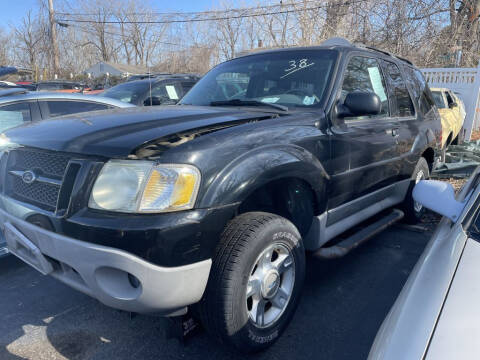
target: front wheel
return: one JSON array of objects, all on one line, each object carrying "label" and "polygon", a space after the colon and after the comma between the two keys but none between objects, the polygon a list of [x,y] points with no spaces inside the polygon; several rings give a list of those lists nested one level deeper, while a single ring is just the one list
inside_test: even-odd
[{"label": "front wheel", "polygon": [[201,320],[207,331],[226,344],[246,353],[259,351],[269,346],[275,342],[289,323],[297,306],[305,274],[305,252],[299,232],[291,222],[279,216],[261,212],[253,212],[240,215],[231,221],[224,231],[213,260],[212,270],[205,294],[200,304]]}]

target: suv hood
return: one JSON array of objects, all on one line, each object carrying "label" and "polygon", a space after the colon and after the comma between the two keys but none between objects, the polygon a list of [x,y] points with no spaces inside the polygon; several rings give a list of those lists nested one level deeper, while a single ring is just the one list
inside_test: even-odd
[{"label": "suv hood", "polygon": [[58,151],[101,156],[111,158],[124,158],[131,154],[134,150],[149,142],[176,134],[203,128],[215,127],[224,124],[233,126],[237,122],[241,124],[252,120],[276,117],[275,114],[234,109],[190,106],[160,106],[152,108],[134,108],[92,112],[56,118],[42,121],[9,130],[4,134],[11,143],[26,146]]}]

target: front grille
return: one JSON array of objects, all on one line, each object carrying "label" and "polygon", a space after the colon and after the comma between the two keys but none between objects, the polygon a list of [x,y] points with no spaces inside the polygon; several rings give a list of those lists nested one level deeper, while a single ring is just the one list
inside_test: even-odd
[{"label": "front grille", "polygon": [[[4,193],[8,196],[24,202],[30,203],[42,209],[53,212],[56,210],[60,192],[64,177],[66,171],[71,158],[68,154],[51,152],[26,148],[22,148],[9,151],[5,174]],[[26,171],[33,171],[38,178],[33,182],[29,184],[22,179],[22,174]]]},{"label": "front grille", "polygon": [[31,184],[26,184],[20,177],[14,176],[13,181],[13,191],[16,197],[22,200],[30,201],[34,203],[40,204],[40,207],[53,211],[55,208],[58,200],[58,196],[60,191],[60,187],[49,184],[38,182],[38,181]]},{"label": "front grille", "polygon": [[70,159],[70,156],[63,154],[58,154],[43,152],[27,150],[21,150],[17,152],[21,154],[17,160],[17,166],[23,169],[34,170],[39,170],[45,175],[52,175],[57,177],[62,178],[65,172],[67,166]]}]

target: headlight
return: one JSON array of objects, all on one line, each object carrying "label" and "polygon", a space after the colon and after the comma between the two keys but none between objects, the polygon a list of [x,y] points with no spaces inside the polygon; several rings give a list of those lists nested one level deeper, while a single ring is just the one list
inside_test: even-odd
[{"label": "headlight", "polygon": [[187,165],[161,164],[157,165],[149,161],[125,160],[112,160],[104,165],[93,187],[89,202],[89,208],[131,213],[136,212],[144,213],[167,212],[191,209],[194,205],[200,181],[200,174],[197,168]]}]

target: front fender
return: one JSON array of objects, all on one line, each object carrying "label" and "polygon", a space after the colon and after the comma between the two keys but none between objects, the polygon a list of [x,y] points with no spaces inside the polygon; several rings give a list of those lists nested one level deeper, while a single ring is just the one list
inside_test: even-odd
[{"label": "front fender", "polygon": [[209,184],[204,184],[206,190],[199,203],[199,207],[208,207],[224,205],[243,201],[255,190],[272,181],[284,178],[298,178],[308,182],[320,201],[323,196],[324,182],[330,178],[317,158],[312,154],[303,148],[295,145],[270,145],[254,149],[237,158],[220,171]]}]

